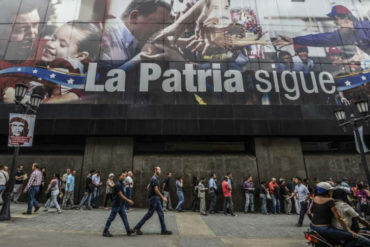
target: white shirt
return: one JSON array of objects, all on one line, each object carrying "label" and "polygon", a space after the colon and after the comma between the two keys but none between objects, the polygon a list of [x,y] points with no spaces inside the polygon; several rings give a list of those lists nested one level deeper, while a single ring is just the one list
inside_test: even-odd
[{"label": "white shirt", "polygon": [[[335,202],[335,205],[337,209],[339,214],[342,218],[347,226],[350,228],[352,224],[352,218],[355,218],[359,216],[359,215],[351,206],[346,203],[342,201],[339,200]],[[343,227],[335,217],[333,217],[332,222],[332,226],[338,229],[344,230],[343,229]]]},{"label": "white shirt", "polygon": [[9,176],[7,172],[3,170],[1,170],[0,173],[0,185],[4,185],[4,187],[9,179]]},{"label": "white shirt", "polygon": [[96,174],[95,173],[92,177],[92,183],[96,185],[99,185],[100,183],[100,176],[99,176]]},{"label": "white shirt", "polygon": [[299,203],[304,201],[309,194],[309,190],[308,189],[305,185],[301,184],[297,184],[295,188],[295,192],[297,196],[298,200]]}]

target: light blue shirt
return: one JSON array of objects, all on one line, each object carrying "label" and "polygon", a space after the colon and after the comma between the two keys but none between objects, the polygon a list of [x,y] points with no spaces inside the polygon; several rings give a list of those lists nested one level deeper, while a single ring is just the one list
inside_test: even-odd
[{"label": "light blue shirt", "polygon": [[209,181],[209,189],[214,188],[212,189],[217,190],[217,185],[214,179],[212,177]]},{"label": "light blue shirt", "polygon": [[70,191],[74,191],[75,179],[75,177],[71,174],[70,174],[67,179],[66,182],[66,190],[68,190],[68,183],[69,185],[69,189]]}]

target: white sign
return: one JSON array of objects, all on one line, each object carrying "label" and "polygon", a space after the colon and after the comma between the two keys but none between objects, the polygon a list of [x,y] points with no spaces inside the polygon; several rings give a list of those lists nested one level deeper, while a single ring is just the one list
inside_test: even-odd
[{"label": "white sign", "polygon": [[34,129],[36,116],[34,115],[21,114],[17,114],[11,113],[9,119],[9,133],[8,146],[11,147],[31,147],[33,142]]}]

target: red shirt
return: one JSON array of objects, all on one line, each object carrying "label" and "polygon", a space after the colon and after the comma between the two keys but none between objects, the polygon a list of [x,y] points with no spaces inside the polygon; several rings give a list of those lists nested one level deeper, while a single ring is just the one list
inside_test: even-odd
[{"label": "red shirt", "polygon": [[274,183],[271,181],[269,184],[269,188],[270,194],[274,194],[275,187],[279,187],[279,186],[276,182]]},{"label": "red shirt", "polygon": [[231,189],[227,181],[223,181],[222,184],[222,188],[224,197],[231,197]]}]

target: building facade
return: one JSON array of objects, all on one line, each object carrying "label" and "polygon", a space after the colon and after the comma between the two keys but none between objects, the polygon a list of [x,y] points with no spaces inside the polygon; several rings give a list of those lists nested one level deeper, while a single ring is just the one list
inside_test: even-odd
[{"label": "building facade", "polygon": [[234,175],[234,203],[239,210],[243,204],[242,182],[249,175],[253,175],[256,181],[267,181],[272,178],[290,178],[294,176],[324,179],[330,177],[337,180],[348,176],[353,183],[364,178],[352,136],[339,128],[333,114],[335,107],[352,106],[358,97],[368,98],[370,75],[370,3],[359,0],[198,0],[171,1],[131,0],[63,0],[7,1],[1,1],[0,31],[0,164],[11,164],[11,149],[7,147],[9,113],[15,111],[14,100],[15,84],[23,81],[29,88],[25,101],[35,92],[45,99],[38,112],[33,147],[21,149],[20,162],[28,168],[34,160],[47,168],[49,174],[61,171],[68,167],[77,169],[80,183],[91,168],[102,170],[104,179],[110,172],[117,173],[123,169],[134,171],[136,184],[135,197],[138,206],[146,205],[144,189],[155,165],[161,165],[164,177],[168,171],[184,176],[186,204],[190,204],[193,176],[208,177],[215,171],[220,179],[230,170]]}]

